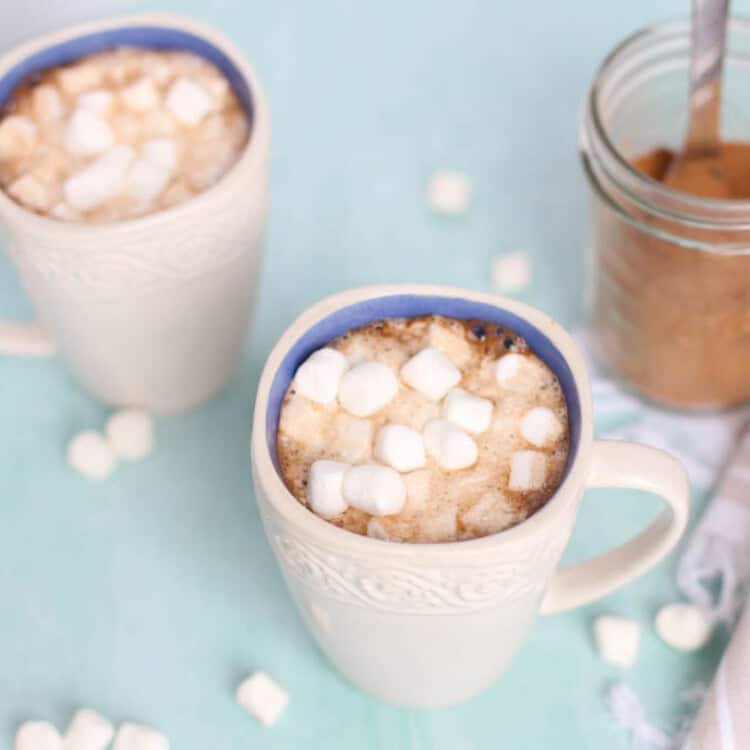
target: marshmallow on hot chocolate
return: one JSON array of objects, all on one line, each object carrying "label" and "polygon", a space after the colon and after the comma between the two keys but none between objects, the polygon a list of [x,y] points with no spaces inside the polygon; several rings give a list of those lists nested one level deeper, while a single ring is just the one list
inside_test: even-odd
[{"label": "marshmallow on hot chocolate", "polygon": [[125,145],[117,145],[97,160],[73,175],[64,183],[63,190],[66,202],[73,208],[79,211],[86,211],[110,199],[120,191],[126,174],[135,156],[133,149]]},{"label": "marshmallow on hot chocolate", "polygon": [[120,96],[125,105],[130,109],[137,112],[144,112],[156,108],[160,103],[160,95],[158,90],[153,81],[147,77],[142,77],[133,83],[123,88],[120,93]]},{"label": "marshmallow on hot chocolate", "polygon": [[512,383],[520,372],[524,360],[524,356],[514,353],[509,353],[500,358],[495,365],[495,375],[498,385],[506,387]]},{"label": "marshmallow on hot chocolate", "polygon": [[8,194],[18,201],[35,209],[42,211],[49,210],[52,203],[52,195],[48,186],[31,174],[26,174],[14,181],[7,189]]},{"label": "marshmallow on hot chocolate", "polygon": [[379,431],[376,438],[374,454],[377,459],[400,472],[409,472],[424,466],[426,462],[425,450],[422,435],[415,430],[401,424],[386,424]]},{"label": "marshmallow on hot chocolate", "polygon": [[7,117],[0,122],[0,159],[9,159],[30,154],[36,145],[38,129],[32,121],[26,117],[18,115],[12,115]]},{"label": "marshmallow on hot chocolate", "polygon": [[508,487],[514,491],[528,491],[541,488],[544,484],[546,477],[546,458],[544,453],[526,450],[514,453],[511,459],[511,467]]},{"label": "marshmallow on hot chocolate", "polygon": [[440,401],[453,386],[457,385],[461,378],[461,372],[442,352],[433,347],[427,347],[410,359],[401,369],[401,378],[410,386],[432,401]]},{"label": "marshmallow on hot chocolate", "polygon": [[202,87],[183,77],[177,80],[169,89],[166,99],[166,105],[178,121],[189,126],[196,126],[215,106],[212,98]]},{"label": "marshmallow on hot chocolate", "polygon": [[114,143],[114,133],[106,120],[88,109],[78,107],[69,120],[64,133],[64,140],[65,146],[70,153],[76,156],[88,157],[100,154],[111,148]]},{"label": "marshmallow on hot chocolate", "polygon": [[32,107],[34,116],[37,122],[45,124],[59,119],[63,116],[64,108],[61,98],[57,90],[54,86],[47,84],[43,84],[34,87],[32,91]]},{"label": "marshmallow on hot chocolate", "polygon": [[147,159],[141,158],[135,160],[130,167],[126,176],[124,190],[134,200],[137,207],[142,208],[148,207],[164,190],[170,178],[170,171],[161,166]]},{"label": "marshmallow on hot chocolate", "polygon": [[310,468],[307,489],[307,498],[311,508],[317,514],[325,518],[333,517],[342,513],[347,509],[348,505],[343,495],[343,483],[344,475],[350,467],[347,463],[327,460],[319,460],[314,462]]},{"label": "marshmallow on hot chocolate", "polygon": [[105,116],[109,113],[114,101],[114,96],[110,90],[102,89],[85,93],[79,96],[77,100],[78,108],[89,111],[99,116]]},{"label": "marshmallow on hot chocolate", "polygon": [[177,161],[177,145],[174,139],[169,137],[158,137],[150,140],[143,144],[142,151],[143,157],[149,161],[163,168],[170,174],[174,171]]},{"label": "marshmallow on hot chocolate", "polygon": [[373,464],[365,464],[349,468],[344,475],[343,482],[343,497],[351,506],[376,516],[384,516],[399,513],[403,507],[406,499],[406,488],[402,478],[395,470],[389,467]]},{"label": "marshmallow on hot chocolate", "polygon": [[424,442],[427,453],[431,455],[441,468],[452,471],[468,468],[476,463],[478,455],[477,444],[470,435],[450,422],[444,419],[433,419],[426,424],[423,431]]},{"label": "marshmallow on hot chocolate", "polygon": [[553,442],[558,439],[562,431],[562,426],[552,410],[546,407],[539,406],[531,409],[522,418],[520,429],[521,435],[529,442],[538,447],[543,447]]},{"label": "marshmallow on hot chocolate", "polygon": [[348,360],[344,355],[334,349],[324,348],[313,353],[297,370],[294,382],[298,392],[314,402],[326,405],[335,402],[339,389],[341,378],[348,367]]},{"label": "marshmallow on hot chocolate", "polygon": [[460,388],[453,388],[448,393],[443,403],[442,414],[444,418],[468,432],[476,434],[482,433],[488,429],[491,419],[493,407],[492,401],[474,395]]},{"label": "marshmallow on hot chocolate", "polygon": [[398,382],[392,371],[385,365],[379,362],[363,362],[354,366],[343,375],[339,385],[338,400],[342,407],[347,411],[357,417],[367,417],[377,412],[392,400],[398,391]]}]

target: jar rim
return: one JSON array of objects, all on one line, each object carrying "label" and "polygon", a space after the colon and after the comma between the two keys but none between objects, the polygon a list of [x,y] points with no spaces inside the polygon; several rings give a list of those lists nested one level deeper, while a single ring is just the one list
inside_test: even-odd
[{"label": "jar rim", "polygon": [[[644,27],[628,36],[609,52],[596,70],[588,95],[580,141],[581,158],[584,162],[591,154],[600,162],[607,175],[631,202],[650,213],[657,213],[668,220],[687,226],[705,229],[750,230],[750,199],[721,199],[696,196],[671,188],[641,172],[622,154],[610,137],[602,115],[603,88],[609,76],[632,55],[646,49],[654,49],[677,42],[685,42],[689,50],[690,22],[686,19],[673,19]],[[702,249],[717,250],[716,244],[687,239],[683,236],[670,234],[638,221],[640,226],[664,239],[668,236],[675,242]],[[729,21],[730,32],[738,32],[750,35],[750,17],[732,17]],[[611,204],[618,207],[619,212],[633,218],[617,201],[611,200]],[[590,180],[594,177],[590,163],[585,163],[584,170]],[[599,191],[605,191],[599,180],[595,180]],[[727,49],[727,60],[732,59],[732,53]],[[644,202],[645,192],[652,197]],[[722,243],[722,247],[729,249],[728,243]]]}]

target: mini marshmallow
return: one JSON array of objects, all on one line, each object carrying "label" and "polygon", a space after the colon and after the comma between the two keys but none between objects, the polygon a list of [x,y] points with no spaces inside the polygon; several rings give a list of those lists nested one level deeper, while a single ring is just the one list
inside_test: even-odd
[{"label": "mini marshmallow", "polygon": [[442,416],[449,421],[470,433],[477,434],[485,432],[490,425],[493,408],[492,401],[474,395],[460,388],[453,388],[448,393],[443,403]]},{"label": "mini marshmallow", "polygon": [[379,362],[364,362],[356,365],[342,375],[339,386],[338,397],[340,405],[347,411],[357,417],[367,417],[378,411],[391,401],[398,391],[398,380],[391,370],[385,365]]},{"label": "mini marshmallow", "polygon": [[640,627],[638,623],[628,618],[608,615],[604,615],[596,618],[593,627],[595,641],[599,654],[604,661],[626,668],[632,667],[636,659],[639,647],[640,637]]},{"label": "mini marshmallow", "polygon": [[139,206],[144,207],[148,206],[162,193],[169,181],[170,177],[169,171],[157,164],[145,159],[136,159],[131,165],[125,179],[124,189],[136,202]]},{"label": "mini marshmallow", "polygon": [[114,134],[107,121],[90,110],[78,107],[70,118],[64,131],[64,144],[68,151],[75,156],[88,157],[98,155],[110,149],[114,143]]},{"label": "mini marshmallow", "polygon": [[461,371],[440,351],[432,347],[427,347],[410,359],[401,369],[401,378],[410,386],[432,401],[440,401],[453,386],[457,385],[461,378]]},{"label": "mini marshmallow", "polygon": [[465,214],[470,206],[472,190],[471,181],[467,175],[459,172],[444,170],[439,170],[432,175],[428,183],[427,196],[430,207],[435,213],[456,216]]},{"label": "mini marshmallow", "polygon": [[173,138],[164,137],[152,139],[143,144],[142,153],[144,158],[153,163],[158,165],[171,174],[174,170],[177,162],[177,147],[176,142]]},{"label": "mini marshmallow", "polygon": [[61,201],[52,207],[50,214],[52,217],[62,221],[76,221],[80,219],[80,215],[65,202]]},{"label": "mini marshmallow", "polygon": [[398,424],[385,424],[378,432],[375,443],[374,454],[378,460],[400,472],[409,472],[424,466],[426,462],[425,450],[422,435],[418,432],[406,426]]},{"label": "mini marshmallow", "polygon": [[23,205],[32,209],[44,212],[48,211],[52,202],[51,190],[33,175],[26,174],[11,183],[7,189],[8,194]]},{"label": "mini marshmallow", "polygon": [[133,83],[123,88],[120,92],[120,96],[125,106],[134,111],[139,112],[143,112],[154,109],[160,105],[160,95],[158,90],[153,81],[147,77],[142,77]]},{"label": "mini marshmallow", "polygon": [[343,481],[346,471],[350,468],[349,464],[328,460],[317,460],[311,465],[308,478],[307,491],[307,499],[311,508],[316,514],[326,518],[334,517],[344,512],[349,507],[343,496]]},{"label": "mini marshmallow", "polygon": [[334,416],[332,434],[328,440],[331,451],[338,459],[352,464],[365,462],[371,458],[372,452],[372,442],[373,425],[371,420],[356,418],[343,411],[338,411]]},{"label": "mini marshmallow", "polygon": [[214,101],[203,88],[186,78],[182,77],[175,81],[168,90],[166,101],[166,106],[179,122],[189,126],[195,126],[202,120],[204,116],[214,109]]},{"label": "mini marshmallow", "polygon": [[122,723],[118,730],[111,750],[169,750],[169,740],[165,735],[155,729],[147,726],[130,723]]},{"label": "mini marshmallow", "polygon": [[102,435],[96,432],[87,430],[76,435],[70,442],[68,446],[67,457],[69,465],[80,474],[90,480],[103,480],[110,476],[115,467],[116,461],[115,454],[109,444]]},{"label": "mini marshmallow", "polygon": [[51,723],[44,721],[27,721],[18,728],[15,738],[14,750],[62,750],[62,739],[58,731]]},{"label": "mini marshmallow", "polygon": [[76,210],[83,212],[89,210],[111,198],[119,192],[128,169],[134,158],[134,150],[126,145],[117,145],[97,160],[72,176],[64,183],[63,190],[66,202]]},{"label": "mini marshmallow", "polygon": [[348,367],[348,360],[341,352],[327,347],[316,351],[298,368],[294,381],[295,388],[302,395],[315,402],[327,405],[335,402],[342,376]]},{"label": "mini marshmallow", "polygon": [[477,444],[470,435],[450,422],[444,419],[433,419],[426,424],[423,431],[424,444],[428,454],[432,456],[441,468],[452,471],[468,468],[476,463],[478,456]]},{"label": "mini marshmallow", "polygon": [[35,86],[32,92],[32,106],[35,118],[37,122],[44,123],[52,122],[61,118],[64,112],[64,107],[60,96],[55,86],[47,84]]},{"label": "mini marshmallow", "polygon": [[274,725],[279,719],[287,707],[289,700],[288,692],[269,676],[262,672],[256,672],[240,684],[236,692],[236,701],[262,724],[267,727]]},{"label": "mini marshmallow", "polygon": [[539,406],[533,408],[525,413],[521,421],[520,432],[523,438],[537,447],[543,447],[553,442],[559,438],[562,432],[562,426],[553,411],[546,407]]},{"label": "mini marshmallow", "polygon": [[495,364],[495,375],[498,385],[505,387],[509,386],[514,380],[519,373],[524,362],[524,357],[516,353],[509,353],[501,357]]},{"label": "mini marshmallow", "polygon": [[79,96],[77,100],[77,107],[91,112],[98,116],[103,116],[108,114],[114,102],[114,96],[112,92],[108,90],[103,89],[89,92]]},{"label": "mini marshmallow", "polygon": [[91,709],[84,708],[77,711],[74,715],[67,729],[64,739],[64,750],[106,750],[114,735],[114,727],[110,721]]},{"label": "mini marshmallow", "polygon": [[406,498],[406,487],[400,475],[393,468],[372,464],[350,467],[344,475],[343,486],[343,497],[353,507],[376,516],[385,516],[397,513],[403,508]]},{"label": "mini marshmallow", "polygon": [[492,260],[491,276],[493,287],[499,291],[509,293],[521,291],[529,285],[531,278],[532,270],[531,259],[529,255],[523,252],[516,252],[495,256]]},{"label": "mini marshmallow", "polygon": [[381,522],[376,518],[374,517],[369,520],[367,527],[367,535],[372,538],[378,539],[382,541],[389,541],[390,537]]},{"label": "mini marshmallow", "polygon": [[528,491],[538,489],[543,486],[546,478],[546,455],[536,451],[525,450],[516,452],[512,455],[508,488],[514,491]]},{"label": "mini marshmallow", "polygon": [[106,437],[116,456],[131,460],[142,459],[152,451],[154,440],[154,426],[152,416],[146,411],[134,408],[118,410],[108,418],[105,429]]},{"label": "mini marshmallow", "polygon": [[694,651],[703,647],[710,639],[713,629],[712,625],[701,608],[690,603],[675,603],[661,608],[657,614],[655,621],[655,629],[664,642],[676,649],[682,651]]},{"label": "mini marshmallow", "polygon": [[36,125],[29,118],[18,115],[12,115],[0,120],[0,159],[15,159],[30,154],[36,146],[38,130]]},{"label": "mini marshmallow", "polygon": [[84,63],[79,65],[66,67],[59,69],[56,74],[57,82],[66,94],[73,96],[77,96],[87,90],[93,89],[100,85],[102,77],[102,72],[96,65]]}]

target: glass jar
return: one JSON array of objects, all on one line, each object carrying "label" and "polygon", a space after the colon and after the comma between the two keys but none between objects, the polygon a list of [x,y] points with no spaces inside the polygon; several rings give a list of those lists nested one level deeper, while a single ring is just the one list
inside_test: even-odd
[{"label": "glass jar", "polygon": [[[580,132],[581,162],[590,187],[593,222],[589,253],[587,292],[588,336],[593,352],[605,368],[652,401],[680,408],[725,407],[750,399],[750,201],[706,199],[673,190],[638,172],[629,161],[659,146],[679,151],[686,129],[688,106],[689,22],[674,22],[652,26],[629,37],[606,58],[596,75],[587,100]],[[750,141],[750,21],[730,21],[723,94],[722,139]]]}]

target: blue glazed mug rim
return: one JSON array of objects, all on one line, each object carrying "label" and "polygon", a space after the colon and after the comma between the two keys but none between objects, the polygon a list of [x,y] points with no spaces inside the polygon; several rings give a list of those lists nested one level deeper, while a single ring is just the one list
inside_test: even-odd
[{"label": "blue glazed mug rim", "polygon": [[[275,476],[276,489],[294,502],[284,506],[300,520],[299,511],[325,527],[348,537],[356,536],[364,542],[388,545],[389,549],[415,548],[422,550],[432,547],[442,550],[448,545],[464,547],[486,544],[486,540],[510,540],[519,533],[526,533],[531,525],[541,523],[557,510],[555,500],[572,479],[573,470],[589,451],[593,431],[588,380],[579,350],[565,330],[543,313],[521,303],[496,296],[447,287],[412,285],[394,285],[385,287],[366,287],[335,295],[319,302],[298,318],[282,336],[266,362],[258,390],[253,432],[253,466],[257,484],[259,472],[269,467]],[[484,319],[513,329],[528,340],[532,348],[551,368],[559,378],[568,404],[571,439],[566,473],[555,493],[545,505],[520,524],[497,534],[466,541],[432,544],[395,544],[352,534],[319,518],[292,496],[281,478],[276,451],[276,438],[281,401],[297,367],[312,352],[340,334],[365,323],[385,317],[407,317],[429,313],[450,315],[454,317]],[[259,451],[263,452],[269,463],[259,468]],[[345,297],[355,298],[343,303]]]}]

